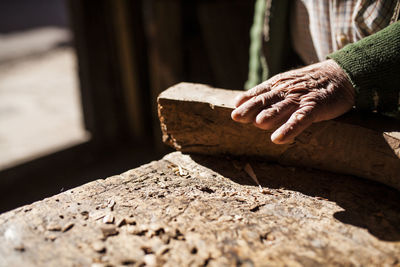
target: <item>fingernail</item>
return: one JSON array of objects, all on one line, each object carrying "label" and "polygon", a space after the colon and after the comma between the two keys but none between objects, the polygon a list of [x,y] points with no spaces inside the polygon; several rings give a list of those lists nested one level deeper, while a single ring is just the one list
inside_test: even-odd
[{"label": "fingernail", "polygon": [[282,142],[283,140],[283,136],[284,138],[282,131],[278,130],[276,130],[271,136],[271,138],[272,142],[278,144]]},{"label": "fingernail", "polygon": [[233,120],[237,120],[238,118],[239,117],[240,117],[236,110],[236,109],[231,112],[231,117]]}]

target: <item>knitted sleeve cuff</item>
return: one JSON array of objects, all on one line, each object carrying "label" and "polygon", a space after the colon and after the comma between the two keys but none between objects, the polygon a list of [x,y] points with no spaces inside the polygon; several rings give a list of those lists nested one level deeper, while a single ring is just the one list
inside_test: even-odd
[{"label": "knitted sleeve cuff", "polygon": [[[400,74],[400,22],[396,22],[382,30],[353,44],[350,44],[339,50],[327,56],[336,61],[340,67],[344,70],[357,92],[356,103],[357,108],[365,110],[370,110],[375,108],[383,112],[398,110],[399,102]],[[374,101],[374,96],[378,96],[378,101]]]}]

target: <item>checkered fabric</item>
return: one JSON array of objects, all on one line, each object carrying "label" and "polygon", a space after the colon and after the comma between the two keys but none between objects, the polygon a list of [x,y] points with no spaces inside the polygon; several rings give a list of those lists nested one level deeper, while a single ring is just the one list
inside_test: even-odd
[{"label": "checkered fabric", "polygon": [[400,8],[400,0],[295,0],[293,7],[291,21],[291,35],[293,46],[295,50],[306,64],[310,64],[320,61],[325,60],[327,55],[345,46],[346,44],[355,42],[365,37],[377,32],[392,23],[397,16]]}]

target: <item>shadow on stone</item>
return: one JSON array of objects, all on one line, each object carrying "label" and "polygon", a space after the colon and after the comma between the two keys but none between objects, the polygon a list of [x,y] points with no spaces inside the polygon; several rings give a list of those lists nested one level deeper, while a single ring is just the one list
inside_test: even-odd
[{"label": "shadow on stone", "polygon": [[386,241],[400,241],[400,192],[387,186],[371,181],[351,176],[342,175],[310,169],[294,167],[283,166],[273,163],[248,158],[234,159],[236,162],[236,168],[233,163],[233,159],[196,155],[191,155],[192,159],[199,164],[212,170],[226,177],[239,184],[256,186],[254,181],[242,170],[238,166],[242,166],[249,161],[259,181],[263,187],[274,189],[280,189],[296,191],[306,195],[337,203],[344,210],[335,213],[334,218],[343,223],[366,229],[373,235],[379,239]]}]

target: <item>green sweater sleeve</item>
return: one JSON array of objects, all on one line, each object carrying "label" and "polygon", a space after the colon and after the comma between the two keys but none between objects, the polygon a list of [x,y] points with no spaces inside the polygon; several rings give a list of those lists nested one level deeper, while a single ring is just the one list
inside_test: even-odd
[{"label": "green sweater sleeve", "polygon": [[[371,110],[376,109],[380,112],[399,112],[400,69],[400,22],[396,22],[380,31],[357,42],[349,45],[327,56],[336,61],[341,68],[345,71],[356,90],[357,94],[356,101],[356,108],[363,110]],[[375,101],[377,96],[379,101]]]}]

